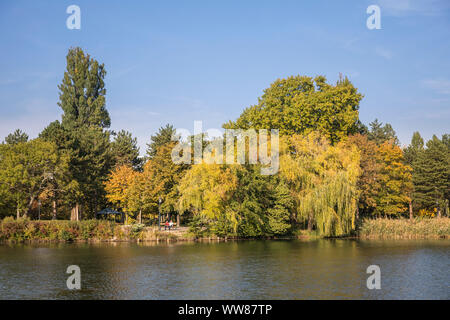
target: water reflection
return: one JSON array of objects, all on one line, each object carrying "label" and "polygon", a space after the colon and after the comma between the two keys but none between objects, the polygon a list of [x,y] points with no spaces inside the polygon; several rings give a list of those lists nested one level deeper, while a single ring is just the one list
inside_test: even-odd
[{"label": "water reflection", "polygon": [[[450,241],[446,240],[436,241],[377,241],[339,240],[295,241],[259,241],[187,243],[132,243],[0,245],[0,299],[7,299],[318,299],[448,299],[450,278],[448,274]],[[366,285],[366,267],[372,264],[380,265],[382,275],[382,290],[367,290]],[[67,267],[73,264],[81,267],[82,291],[71,291],[66,288]]]}]

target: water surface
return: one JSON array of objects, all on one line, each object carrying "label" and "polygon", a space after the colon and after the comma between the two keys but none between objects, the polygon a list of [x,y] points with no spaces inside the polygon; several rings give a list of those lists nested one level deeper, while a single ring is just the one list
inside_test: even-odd
[{"label": "water surface", "polygon": [[[407,240],[383,241],[342,240],[290,241],[248,241],[212,243],[140,244],[125,243],[99,244],[0,245],[0,299],[450,299],[450,240],[411,241]],[[78,265],[81,269],[82,289],[78,291],[68,290],[66,286],[68,265]],[[378,265],[381,269],[381,290],[368,290],[366,286],[367,275],[366,270],[369,265]]]}]

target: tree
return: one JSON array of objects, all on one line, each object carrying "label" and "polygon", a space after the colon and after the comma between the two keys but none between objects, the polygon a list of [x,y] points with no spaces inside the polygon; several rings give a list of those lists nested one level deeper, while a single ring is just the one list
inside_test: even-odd
[{"label": "tree", "polygon": [[115,167],[108,177],[108,179],[105,183],[105,187],[107,194],[106,196],[109,202],[117,209],[119,209],[126,213],[128,222],[130,222],[129,218],[136,219],[141,223],[143,215],[154,215],[157,208],[157,196],[161,191],[159,186],[157,186],[154,180],[154,174],[153,169],[149,163],[145,163],[142,172],[133,170],[132,166],[124,165]]},{"label": "tree", "polygon": [[404,156],[405,160],[408,165],[413,166],[414,162],[417,158],[419,154],[420,153],[424,151],[424,141],[419,132],[414,132],[412,138],[410,145],[404,150]]},{"label": "tree", "polygon": [[64,167],[64,170],[61,170],[61,174],[52,179],[47,189],[47,196],[52,199],[52,218],[57,219],[57,209],[59,205],[63,205],[68,203],[79,195],[80,192],[78,183],[73,176],[73,170],[69,170],[70,160],[73,155],[71,152],[73,148],[72,144],[73,142],[68,131],[63,128],[60,122],[57,120],[48,125],[39,135],[39,139],[52,143],[56,146],[56,152],[59,157],[64,158],[67,163]]},{"label": "tree", "polygon": [[3,190],[7,190],[16,204],[17,218],[22,210],[28,215],[34,203],[52,182],[54,180],[59,180],[64,174],[66,170],[68,161],[66,157],[60,156],[56,151],[56,146],[49,142],[44,141],[40,139],[35,139],[28,142],[23,142],[11,145],[1,145],[0,154],[0,183]]},{"label": "tree", "polygon": [[377,204],[376,200],[381,190],[381,175],[380,177],[381,164],[377,159],[377,146],[374,141],[368,140],[366,135],[357,134],[350,136],[346,143],[356,145],[360,153],[360,164],[361,174],[358,179],[357,185],[359,192],[358,210],[357,215],[367,216],[370,216],[376,208]]},{"label": "tree", "polygon": [[139,148],[137,145],[137,139],[132,137],[131,133],[127,131],[122,130],[115,134],[114,140],[111,144],[111,152],[113,160],[114,166],[118,166],[127,165],[132,166],[135,170],[140,170],[142,165],[142,161],[139,156]]},{"label": "tree", "polygon": [[349,234],[355,228],[355,224],[358,195],[357,182],[360,173],[359,162],[360,156],[356,147],[342,143],[332,146],[327,139],[315,131],[306,136],[295,135],[284,140],[282,144],[280,163],[281,174],[288,185],[295,203],[295,208],[296,219],[307,224],[310,231],[315,225],[322,236],[337,236]]},{"label": "tree", "polygon": [[334,85],[327,84],[324,76],[318,76],[314,79],[304,76],[297,76],[275,81],[258,100],[258,104],[247,108],[235,122],[229,122],[223,126],[227,129],[247,129],[251,128],[258,129],[279,129],[281,135],[307,134],[313,131],[318,131],[333,143],[340,141],[349,134],[357,131],[359,122],[358,115],[359,104],[362,96],[347,78],[341,79]]},{"label": "tree", "polygon": [[122,165],[115,168],[109,176],[109,179],[105,183],[106,196],[109,202],[110,202],[118,209],[129,215],[133,213],[129,208],[128,204],[129,202],[129,191],[134,182],[135,176],[135,172],[131,167],[126,165]]},{"label": "tree", "polygon": [[228,205],[237,187],[237,178],[230,167],[220,165],[203,163],[192,166],[180,182],[178,189],[180,194],[178,205],[179,212],[191,211],[194,215],[204,219],[215,228],[216,233],[222,234],[237,233],[238,219],[237,213]]},{"label": "tree", "polygon": [[450,145],[448,142],[448,135],[444,135],[441,140],[435,136],[427,142],[426,147],[423,151],[418,153],[416,160],[413,164],[414,166],[414,173],[413,178],[415,190],[414,197],[419,207],[427,209],[436,208],[439,216],[443,209],[447,209],[448,201],[450,198]]},{"label": "tree", "polygon": [[374,121],[369,124],[370,128],[368,135],[369,140],[374,141],[377,145],[381,145],[383,143],[387,141],[391,141],[394,145],[399,145],[399,141],[394,130],[391,125],[387,122],[383,127],[383,123],[378,121],[378,119],[375,119]]},{"label": "tree", "polygon": [[101,128],[95,127],[90,127],[80,132],[75,132],[76,142],[70,168],[73,175],[78,183],[81,197],[74,200],[83,202],[86,209],[86,213],[93,217],[106,203],[106,193],[104,189],[104,183],[107,179],[108,174],[112,165],[112,161],[110,151],[110,141],[108,132],[104,132]]},{"label": "tree", "polygon": [[376,198],[377,204],[374,213],[378,215],[397,216],[402,213],[406,212],[407,205],[410,201],[410,196],[412,189],[412,184],[411,167],[406,164],[405,163],[401,148],[393,144],[391,139],[391,142],[386,141],[379,146],[377,150],[377,161],[381,164],[380,177],[381,188]]},{"label": "tree", "polygon": [[[172,152],[177,142],[169,142],[158,147],[154,156],[147,161],[148,170],[152,172],[152,182],[156,189],[159,190],[158,195],[162,200],[161,212],[165,214],[170,215],[178,211],[177,211],[179,196],[178,185],[189,167],[187,164],[175,164],[172,160]],[[178,215],[176,219],[180,219]]]},{"label": "tree", "polygon": [[93,126],[107,129],[110,125],[110,118],[108,112],[105,107],[106,99],[105,101],[106,90],[104,86],[104,79],[106,72],[104,65],[93,59],[89,55],[85,55],[82,49],[78,47],[69,49],[66,60],[67,65],[62,84],[58,86],[60,92],[58,105],[63,109],[62,122],[63,127],[70,129],[88,127]]},{"label": "tree", "polygon": [[9,134],[5,139],[5,143],[10,144],[15,144],[28,141],[29,137],[26,133],[19,129],[16,129],[13,133]]},{"label": "tree", "polygon": [[259,166],[251,166],[250,165],[237,167],[234,171],[238,180],[237,190],[230,201],[229,207],[238,215],[238,225],[237,232],[240,237],[252,237],[282,235],[286,234],[291,228],[290,214],[293,204],[289,189],[282,179],[278,176],[272,175],[271,176],[261,175]]},{"label": "tree", "polygon": [[105,98],[106,90],[104,86],[104,78],[106,74],[104,65],[84,54],[82,48],[71,48],[67,56],[67,65],[62,84],[58,86],[60,92],[58,104],[63,111],[61,125],[67,133],[70,141],[68,145],[70,157],[70,168],[71,174],[78,184],[79,188],[79,193],[74,194],[73,200],[74,206],[72,212],[72,219],[79,219],[79,203],[83,202],[86,208],[86,212],[92,216],[105,202],[104,182],[112,164],[109,141],[109,132],[103,130],[110,126],[110,118],[105,106]]},{"label": "tree", "polygon": [[166,126],[165,127],[161,127],[157,133],[151,136],[151,142],[147,144],[147,157],[152,158],[156,155],[158,148],[171,142],[172,141],[172,137],[176,132],[176,131],[172,125],[166,124]]},{"label": "tree", "polygon": [[424,141],[419,132],[414,132],[412,138],[411,143],[408,147],[404,149],[404,155],[405,161],[412,169],[412,173],[413,189],[411,190],[409,208],[410,219],[414,218],[413,217],[413,202],[416,197],[414,193],[415,193],[415,189],[414,182],[417,178],[416,175],[417,173],[416,166],[419,156],[424,150]]}]

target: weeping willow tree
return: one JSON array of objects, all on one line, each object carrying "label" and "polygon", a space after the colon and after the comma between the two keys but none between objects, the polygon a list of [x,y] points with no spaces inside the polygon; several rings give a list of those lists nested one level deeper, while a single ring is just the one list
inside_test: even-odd
[{"label": "weeping willow tree", "polygon": [[233,211],[228,204],[237,188],[237,177],[231,168],[216,164],[209,164],[204,163],[193,165],[187,172],[181,181],[178,187],[180,195],[178,206],[179,212],[191,211],[196,216],[203,218],[212,224],[216,224],[221,222],[230,227],[234,233],[236,233],[238,222],[237,213]]},{"label": "weeping willow tree", "polygon": [[340,236],[350,233],[355,227],[356,206],[358,197],[357,180],[360,173],[359,164],[359,153],[355,146],[347,146],[342,143],[333,146],[323,137],[316,133],[312,133],[306,136],[295,135],[285,139],[281,145],[281,154],[280,163],[281,174],[289,186],[295,202],[295,218],[300,222],[307,224],[310,230],[315,226],[322,236]]}]

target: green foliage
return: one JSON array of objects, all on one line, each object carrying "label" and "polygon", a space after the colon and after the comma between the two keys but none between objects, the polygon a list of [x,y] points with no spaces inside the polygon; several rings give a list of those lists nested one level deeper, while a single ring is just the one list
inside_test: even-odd
[{"label": "green foliage", "polygon": [[0,189],[15,203],[18,215],[21,210],[26,214],[30,211],[33,204],[53,182],[62,179],[66,171],[68,164],[68,158],[58,153],[56,147],[53,143],[47,142],[40,139],[35,139],[28,142],[13,144],[0,145]]},{"label": "green foliage", "polygon": [[156,154],[158,149],[164,145],[165,145],[171,142],[172,137],[175,133],[176,131],[174,127],[172,125],[166,124],[166,126],[165,127],[161,127],[157,133],[151,136],[151,142],[147,144],[147,155],[149,158],[153,158]]},{"label": "green foliage", "polygon": [[15,129],[14,133],[9,134],[5,139],[5,143],[8,144],[14,144],[23,143],[28,141],[29,137],[26,133],[19,129]]},{"label": "green foliage", "polygon": [[383,123],[378,121],[378,119],[376,119],[368,125],[371,127],[368,133],[368,139],[375,142],[378,146],[385,142],[390,142],[397,146],[399,145],[399,141],[394,130],[391,125],[387,122],[383,127]]},{"label": "green foliage", "polygon": [[63,130],[56,125],[49,129],[66,133],[59,148],[64,148],[70,156],[70,164],[69,168],[72,179],[76,182],[77,190],[71,191],[71,203],[82,203],[85,214],[92,216],[106,204],[104,186],[104,182],[113,163],[110,151],[110,142],[109,133],[103,129],[110,127],[110,118],[105,106],[105,96],[106,92],[104,81],[106,73],[104,66],[84,53],[81,48],[73,48],[68,51],[66,69],[62,83],[58,87],[60,91],[58,104],[63,112],[61,125]]},{"label": "green foliage", "polygon": [[192,219],[188,224],[189,228],[189,232],[193,234],[196,238],[200,238],[205,237],[211,235],[211,225],[209,220],[205,217],[201,215],[194,215]]},{"label": "green foliage", "polygon": [[[418,211],[448,214],[450,193],[450,136],[433,137],[426,145],[418,132],[414,133],[411,145],[402,151],[392,126],[375,120],[368,129],[358,118],[359,103],[363,97],[348,79],[340,77],[336,84],[329,84],[325,77],[296,76],[275,80],[258,100],[257,104],[245,109],[236,121],[225,124],[224,129],[279,129],[281,134],[280,175],[262,176],[258,165],[228,166],[215,164],[175,165],[172,160],[172,153],[177,141],[171,141],[176,131],[172,125],[161,127],[148,144],[146,164],[140,158],[136,140],[129,131],[120,130],[117,134],[108,130],[111,122],[106,106],[105,67],[78,48],[71,48],[67,55],[67,63],[62,82],[59,86],[59,106],[63,112],[61,121],[51,122],[36,139],[28,141],[28,136],[20,130],[8,135],[0,146],[0,216],[9,215],[15,211],[18,216],[32,213],[39,199],[47,209],[52,208],[52,218],[66,216],[71,207],[82,208],[83,218],[89,218],[108,204],[127,212],[127,222],[134,222],[143,215],[154,218],[158,211],[158,199],[162,199],[161,212],[168,215],[180,212],[190,221],[190,231],[197,236],[211,236],[268,237],[299,233],[297,226],[308,228],[307,233],[323,236],[342,236],[354,232],[357,216],[386,215],[397,217],[406,212],[408,204],[414,203]],[[110,222],[93,220],[77,221],[31,221],[25,218],[18,219],[6,218],[0,223],[0,239],[18,241],[38,239],[70,241],[91,239],[132,238],[144,239],[149,232],[139,223],[126,228],[118,228]],[[152,232],[149,237],[172,237]],[[205,148],[207,134],[201,134]],[[447,234],[439,229],[431,234]],[[191,143],[200,136],[191,136]]]},{"label": "green foliage", "polygon": [[413,176],[414,190],[414,199],[418,207],[428,209],[436,208],[442,212],[447,210],[450,197],[450,146],[448,143],[448,135],[444,135],[441,140],[435,136],[426,143],[426,149],[419,149],[415,155],[415,159],[411,162],[414,170]]},{"label": "green foliage", "polygon": [[103,207],[104,208],[106,203],[105,196],[104,183],[110,170],[112,161],[110,151],[109,132],[104,132],[101,128],[95,127],[89,127],[82,129],[78,129],[74,131],[72,136],[75,140],[75,148],[71,150],[72,157],[70,164],[70,169],[73,176],[77,182],[79,187],[78,192],[74,198],[73,202],[81,201],[84,205],[86,213],[89,213],[91,217]]},{"label": "green foliage", "polygon": [[333,143],[341,140],[349,134],[357,131],[359,122],[358,114],[359,104],[362,96],[347,78],[341,79],[334,85],[326,84],[326,78],[318,75],[315,79],[304,76],[293,76],[286,79],[280,79],[271,84],[269,88],[265,90],[263,95],[259,100],[257,104],[246,109],[236,121],[225,124],[223,128],[260,129],[279,129],[281,135],[307,134],[313,131],[318,131]]},{"label": "green foliage", "polygon": [[276,185],[274,192],[273,202],[273,206],[267,210],[267,216],[268,222],[267,233],[275,235],[284,235],[288,233],[291,228],[290,211],[293,206],[293,201],[290,194],[288,187],[280,181],[280,184]]},{"label": "green foliage", "polygon": [[150,159],[146,165],[148,166],[152,173],[152,182],[155,190],[159,190],[156,195],[162,199],[161,212],[166,214],[170,214],[177,211],[179,196],[178,186],[190,165],[182,164],[175,164],[172,160],[172,151],[176,143],[177,142],[169,142],[158,147],[155,155]]},{"label": "green foliage", "polygon": [[259,174],[259,168],[248,166],[230,169],[224,166],[200,164],[192,166],[180,183],[180,210],[193,212],[194,216],[190,225],[193,233],[198,236],[205,236],[213,234],[217,236],[261,237],[287,234],[291,229],[290,216],[290,210],[292,206],[292,201],[287,187],[277,176],[264,176]]},{"label": "green foliage", "polygon": [[85,54],[80,47],[70,49],[66,57],[67,65],[62,82],[58,87],[60,91],[58,106],[59,105],[63,111],[62,122],[63,127],[70,129],[88,127],[93,126],[102,128],[106,128],[110,126],[110,118],[108,112],[105,107],[106,100],[105,99],[106,90],[104,86],[104,79],[106,72],[104,65]]},{"label": "green foliage", "polygon": [[229,205],[237,214],[239,219],[237,234],[242,237],[255,237],[281,235],[288,233],[291,227],[290,218],[290,210],[293,206],[293,202],[290,196],[289,190],[282,180],[276,176],[266,176],[260,175],[260,167],[247,166],[236,170],[236,174],[238,179],[238,188],[239,192],[235,193]]},{"label": "green foliage", "polygon": [[45,241],[65,241],[88,240],[111,240],[115,233],[115,229],[119,227],[113,223],[108,221],[95,220],[73,221],[32,221],[27,218],[22,218],[15,220],[11,217],[7,217],[0,222],[0,240],[5,241],[21,242],[34,240]]},{"label": "green foliage", "polygon": [[141,232],[144,229],[145,225],[143,224],[133,224],[131,228],[131,231],[136,234]]},{"label": "green foliage", "polygon": [[139,148],[137,145],[137,139],[132,137],[131,133],[125,130],[121,130],[114,136],[114,140],[111,144],[111,152],[113,160],[114,166],[128,165],[132,167],[137,170],[140,170],[142,165],[142,160],[139,156]]},{"label": "green foliage", "polygon": [[408,147],[404,149],[404,155],[406,163],[411,166],[414,166],[414,162],[422,151],[423,153],[424,147],[424,141],[419,132],[414,132],[412,138],[411,143]]}]

